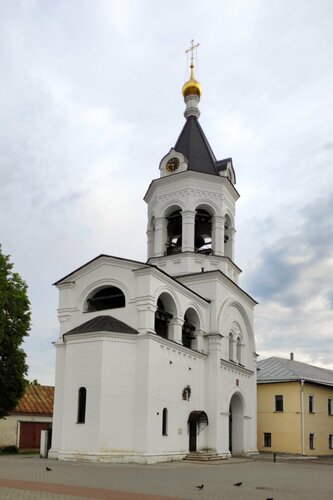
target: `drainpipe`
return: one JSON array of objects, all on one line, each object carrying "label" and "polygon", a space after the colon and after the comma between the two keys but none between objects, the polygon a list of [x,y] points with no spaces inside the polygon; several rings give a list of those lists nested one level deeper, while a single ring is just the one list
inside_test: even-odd
[{"label": "drainpipe", "polygon": [[301,378],[300,382],[301,386],[300,385],[301,404],[301,453],[303,457],[305,453],[304,452],[304,384],[305,380]]}]

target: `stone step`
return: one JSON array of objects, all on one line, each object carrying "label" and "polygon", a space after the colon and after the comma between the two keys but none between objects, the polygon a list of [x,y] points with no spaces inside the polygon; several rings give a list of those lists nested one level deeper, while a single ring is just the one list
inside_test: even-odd
[{"label": "stone step", "polygon": [[191,452],[185,456],[184,460],[193,461],[206,461],[221,460],[226,458],[222,457],[215,453],[205,452]]}]

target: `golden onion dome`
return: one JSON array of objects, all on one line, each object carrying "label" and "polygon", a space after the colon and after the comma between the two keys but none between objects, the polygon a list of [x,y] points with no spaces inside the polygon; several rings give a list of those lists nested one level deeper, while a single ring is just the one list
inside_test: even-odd
[{"label": "golden onion dome", "polygon": [[183,85],[182,92],[184,98],[190,95],[196,95],[200,97],[202,93],[202,88],[200,84],[194,77],[194,68],[193,64],[191,64],[191,68],[190,79]]}]

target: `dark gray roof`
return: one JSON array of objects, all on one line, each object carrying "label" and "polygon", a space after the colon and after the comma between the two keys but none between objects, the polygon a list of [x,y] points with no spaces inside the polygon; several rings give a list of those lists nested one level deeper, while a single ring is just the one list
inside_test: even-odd
[{"label": "dark gray roof", "polygon": [[188,170],[192,170],[209,174],[220,175],[216,167],[216,158],[200,125],[196,117],[194,116],[189,116],[181,132],[174,149],[179,152],[183,153],[189,163]]},{"label": "dark gray roof", "polygon": [[71,335],[84,333],[101,332],[126,333],[127,334],[137,334],[138,332],[134,329],[128,325],[121,321],[120,321],[113,317],[104,315],[105,316],[98,316],[90,320],[67,332],[63,335]]},{"label": "dark gray roof", "polygon": [[317,383],[323,385],[333,385],[333,371],[331,370],[314,366],[293,360],[274,357],[272,357],[258,362],[257,383],[284,382],[303,380],[309,382]]}]

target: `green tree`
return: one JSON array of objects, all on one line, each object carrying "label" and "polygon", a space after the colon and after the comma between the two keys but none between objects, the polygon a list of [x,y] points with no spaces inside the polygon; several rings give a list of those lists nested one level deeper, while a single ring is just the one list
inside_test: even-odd
[{"label": "green tree", "polygon": [[24,352],[20,347],[24,339],[28,334],[30,327],[30,304],[27,293],[27,286],[18,273],[13,272],[13,264],[10,263],[9,256],[3,255],[0,247],[0,419],[5,417],[8,413],[14,409],[18,401],[23,395],[25,388],[25,376],[27,373],[26,356]]}]

